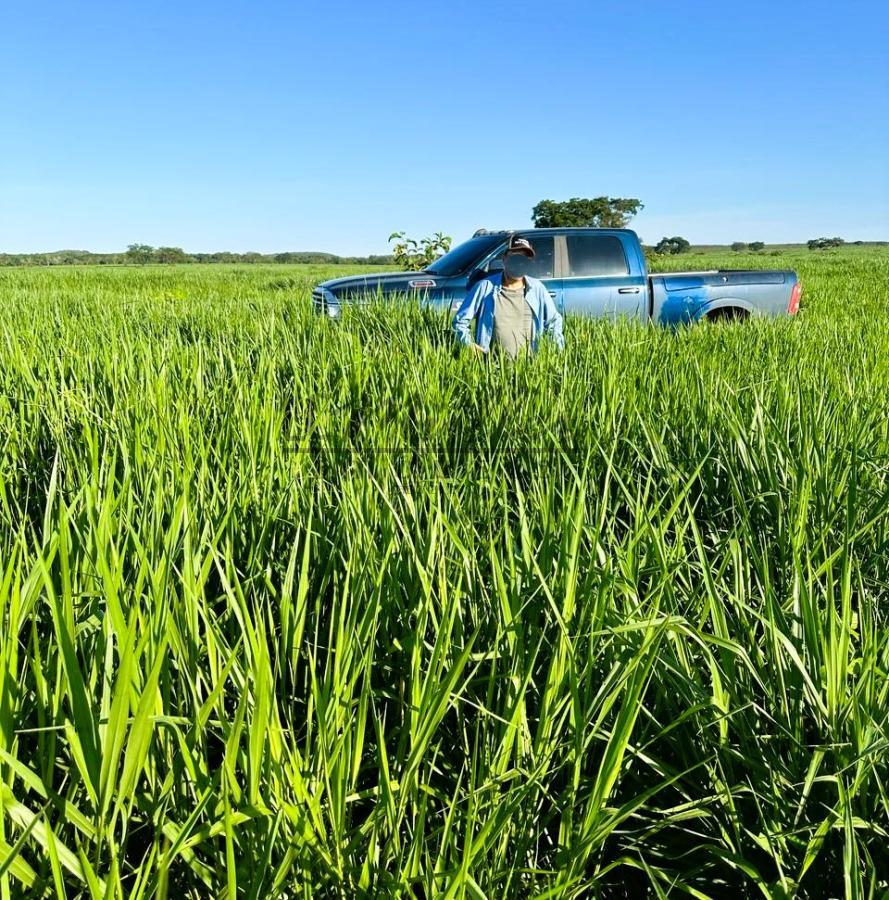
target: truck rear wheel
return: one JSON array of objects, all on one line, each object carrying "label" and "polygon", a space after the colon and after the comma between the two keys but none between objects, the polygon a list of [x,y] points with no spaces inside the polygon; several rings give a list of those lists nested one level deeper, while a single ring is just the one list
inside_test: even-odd
[{"label": "truck rear wheel", "polygon": [[710,312],[707,316],[707,321],[717,323],[733,322],[745,320],[749,317],[749,311],[736,307],[723,307]]}]

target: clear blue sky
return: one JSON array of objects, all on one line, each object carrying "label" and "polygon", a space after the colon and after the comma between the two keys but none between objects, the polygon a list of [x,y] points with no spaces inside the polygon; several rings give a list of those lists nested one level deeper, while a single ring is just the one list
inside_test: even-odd
[{"label": "clear blue sky", "polygon": [[736,2],[608,3],[568,0],[423,3],[385,2],[104,2],[6,3],[0,26],[0,251],[120,250],[132,242],[181,246],[189,250],[327,250],[346,254],[386,252],[389,232],[403,228],[417,237],[440,229],[460,240],[478,227],[524,227],[537,200],[602,195],[639,197],[647,206],[632,224],[648,242],[676,233],[697,242],[788,241],[837,234],[849,240],[889,239],[889,11],[886,0],[826,4],[786,0]]}]

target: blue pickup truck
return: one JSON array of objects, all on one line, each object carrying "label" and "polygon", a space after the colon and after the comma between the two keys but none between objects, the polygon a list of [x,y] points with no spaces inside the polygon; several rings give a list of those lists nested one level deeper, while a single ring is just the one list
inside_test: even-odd
[{"label": "blue pickup truck", "polygon": [[649,274],[639,237],[629,229],[545,228],[513,231],[480,231],[420,272],[402,272],[343,277],[323,282],[313,290],[313,304],[316,311],[336,318],[343,305],[376,295],[416,296],[419,301],[455,310],[475,281],[503,267],[501,259],[509,234],[516,233],[526,237],[536,249],[527,274],[542,280],[562,312],[601,317],[626,317],[670,325],[704,319],[743,318],[753,314],[771,316],[794,315],[799,307],[802,286],[794,270],[729,270]]}]

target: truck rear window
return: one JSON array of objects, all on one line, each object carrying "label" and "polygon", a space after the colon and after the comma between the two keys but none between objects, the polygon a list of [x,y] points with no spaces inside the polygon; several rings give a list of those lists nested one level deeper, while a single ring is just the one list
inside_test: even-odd
[{"label": "truck rear window", "polygon": [[628,274],[629,270],[622,243],[617,237],[605,235],[568,235],[566,239],[569,264],[569,277],[596,276],[612,276]]}]

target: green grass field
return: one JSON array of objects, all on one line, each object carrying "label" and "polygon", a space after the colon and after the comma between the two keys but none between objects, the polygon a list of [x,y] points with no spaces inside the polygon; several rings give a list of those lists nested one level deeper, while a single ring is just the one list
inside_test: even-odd
[{"label": "green grass field", "polygon": [[679,257],[671,267],[796,267],[804,282],[799,318],[668,330],[568,319],[566,352],[491,366],[454,351],[444,318],[428,310],[371,309],[336,324],[312,316],[309,290],[329,269],[291,266],[0,270],[0,897],[120,898],[413,897],[883,897],[889,881],[889,250],[851,248],[839,252]]}]

